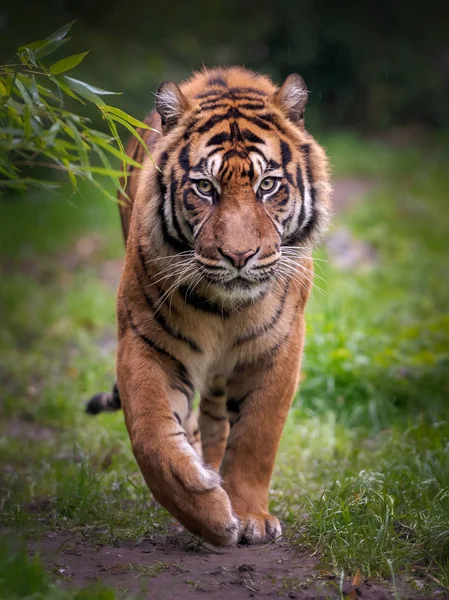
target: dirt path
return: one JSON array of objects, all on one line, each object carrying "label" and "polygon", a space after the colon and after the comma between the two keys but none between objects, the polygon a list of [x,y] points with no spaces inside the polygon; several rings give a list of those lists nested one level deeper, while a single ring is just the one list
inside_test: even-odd
[{"label": "dirt path", "polygon": [[[340,593],[340,582],[329,574],[319,570],[317,558],[298,551],[285,541],[261,547],[244,547],[216,550],[201,546],[178,527],[172,526],[167,535],[135,543],[118,543],[114,546],[92,547],[79,537],[68,534],[50,534],[40,541],[30,543],[30,553],[39,552],[46,567],[58,575],[64,585],[84,586],[97,581],[108,587],[117,589],[122,593],[138,593],[144,598],[161,600],[209,598],[213,600],[273,597],[296,599],[354,599],[359,597],[368,600],[378,600],[394,598],[392,591],[386,586],[381,586],[362,580],[358,586],[352,586],[351,581],[344,581],[344,595]],[[416,595],[402,595],[401,598],[420,598]]]}]

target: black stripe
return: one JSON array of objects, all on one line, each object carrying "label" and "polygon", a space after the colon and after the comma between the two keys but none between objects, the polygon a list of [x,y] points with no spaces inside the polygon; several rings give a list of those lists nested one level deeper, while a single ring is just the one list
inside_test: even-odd
[{"label": "black stripe", "polygon": [[288,143],[281,139],[280,143],[281,159],[285,177],[293,187],[294,185],[294,181],[292,175],[287,171],[287,167],[288,167],[292,160],[292,153]]},{"label": "black stripe", "polygon": [[271,124],[277,129],[280,134],[286,135],[286,132],[282,125],[279,122],[278,118],[274,115],[270,113],[265,113],[267,114],[260,114],[258,115],[261,120],[266,121],[266,122]]},{"label": "black stripe", "polygon": [[190,152],[190,143],[187,143],[181,150],[179,154],[178,160],[179,164],[184,171],[187,172],[190,170],[190,162],[189,158]]},{"label": "black stripe", "polygon": [[316,202],[316,191],[314,186],[314,182],[309,153],[310,153],[310,144],[304,144],[300,146],[300,148],[304,155],[306,162],[306,174],[310,188],[311,200],[311,215],[309,221],[303,229],[299,229],[303,223],[305,211],[304,184],[302,184],[302,204],[300,214],[298,220],[297,230],[286,243],[291,244],[295,244],[302,240],[307,238],[315,227],[317,219]]},{"label": "black stripe", "polygon": [[176,203],[175,201],[178,184],[175,174],[174,168],[173,167],[171,172],[170,193],[170,198],[172,218],[174,228],[178,237],[187,247],[188,241],[181,228],[176,211]]},{"label": "black stripe", "polygon": [[[194,352],[201,352],[201,350],[195,342],[194,340],[178,332],[173,328],[159,311],[156,311],[152,298],[145,292],[144,285],[140,277],[136,270],[136,275],[141,293],[144,297],[148,307],[152,312],[155,320],[167,334],[177,340],[186,343]],[[138,245],[138,252],[140,264],[145,273],[145,264],[142,249],[140,243]]]},{"label": "black stripe", "polygon": [[243,158],[243,159],[248,157],[248,153],[246,149],[244,150],[239,150],[235,148],[232,148],[226,152],[222,157],[223,161],[229,160],[231,158],[235,156],[238,156],[239,158]]},{"label": "black stripe", "polygon": [[226,416],[218,416],[214,415],[207,410],[203,408],[200,405],[200,412],[204,415],[216,421],[224,421],[228,419],[228,417]]},{"label": "black stripe", "polygon": [[243,136],[249,141],[253,143],[264,144],[265,144],[265,141],[251,131],[247,129],[243,129],[242,132]]},{"label": "black stripe", "polygon": [[286,169],[287,167],[290,163],[292,159],[292,155],[291,150],[288,144],[283,140],[280,141],[281,159],[283,168]]},{"label": "black stripe", "polygon": [[164,152],[161,156],[158,175],[157,178],[161,196],[158,205],[158,214],[161,222],[162,234],[165,242],[177,251],[180,252],[192,249],[185,241],[181,241],[175,238],[170,234],[167,223],[164,208],[167,191],[167,187],[164,178],[163,171],[168,161],[169,156],[168,152]]},{"label": "black stripe", "polygon": [[271,127],[257,116],[251,116],[245,115],[244,118],[248,121],[254,124],[259,127],[259,128],[267,131],[271,131],[272,129]]},{"label": "black stripe", "polygon": [[224,143],[225,142],[230,141],[230,135],[226,132],[222,132],[220,133],[215,135],[207,142],[206,146],[220,145]]},{"label": "black stripe", "polygon": [[265,104],[262,102],[249,102],[247,103],[239,103],[238,106],[239,108],[249,110],[261,110],[265,109]]},{"label": "black stripe", "polygon": [[207,158],[209,158],[213,155],[220,151],[222,151],[224,150],[224,146],[218,146],[209,151],[207,155]]},{"label": "black stripe", "polygon": [[214,77],[207,80],[207,82],[208,85],[216,85],[222,87],[227,87],[227,83],[223,78],[219,77]]},{"label": "black stripe", "polygon": [[304,154],[306,159],[306,168],[307,178],[309,183],[311,198],[311,217],[305,229],[302,233],[308,235],[315,225],[317,217],[317,213],[315,209],[316,199],[316,192],[315,188],[314,181],[310,159],[310,144],[305,144],[301,146],[301,150]]},{"label": "black stripe", "polygon": [[209,395],[213,397],[221,397],[225,395],[225,390],[223,389],[214,388],[208,391],[210,392],[205,396]]},{"label": "black stripe", "polygon": [[263,158],[266,163],[267,161],[266,157],[264,154],[257,146],[251,145],[246,145],[246,147],[245,147],[247,152],[253,152],[259,155]]},{"label": "black stripe", "polygon": [[168,229],[165,217],[164,210],[164,199],[165,198],[161,197],[158,208],[158,214],[161,222],[162,234],[165,242],[178,252],[182,252],[187,250],[191,250],[190,246],[178,240],[171,235]]},{"label": "black stripe", "polygon": [[[230,87],[225,94],[220,90],[214,90],[206,91],[196,95],[195,98],[199,99],[206,98],[214,96],[218,96],[231,97],[235,95],[254,94],[257,96],[267,96],[267,93],[257,89],[249,87]],[[252,99],[250,95],[249,99]]]},{"label": "black stripe", "polygon": [[235,143],[236,142],[244,142],[243,137],[239,127],[237,121],[233,121],[230,125],[230,140]]},{"label": "black stripe", "polygon": [[177,290],[185,301],[187,303],[197,309],[202,311],[221,316],[224,319],[228,318],[231,314],[227,310],[215,303],[204,297],[199,295],[193,291],[186,285],[181,285]]},{"label": "black stripe", "polygon": [[234,342],[233,347],[237,347],[241,345],[246,342],[251,341],[256,339],[262,335],[266,334],[269,330],[275,327],[282,315],[287,297],[289,289],[290,281],[288,281],[286,285],[281,298],[280,303],[272,317],[269,322],[241,336]]},{"label": "black stripe", "polygon": [[129,324],[130,324],[133,331],[138,338],[149,347],[161,355],[171,360],[175,365],[178,372],[177,374],[181,381],[193,392],[194,388],[189,376],[188,371],[184,364],[175,357],[160,346],[143,333],[142,333],[134,322],[128,306],[126,306]]},{"label": "black stripe", "polygon": [[228,119],[229,118],[228,113],[221,115],[214,115],[209,118],[205,123],[197,128],[196,132],[201,135],[211,130],[215,125]]},{"label": "black stripe", "polygon": [[239,94],[250,93],[255,94],[259,96],[265,96],[269,95],[265,92],[261,90],[255,88],[249,87],[232,87],[228,90],[235,94]]},{"label": "black stripe", "polygon": [[215,101],[206,102],[201,105],[201,110],[203,111],[207,111],[214,110],[222,108],[229,108],[229,103],[225,102],[223,102],[221,98],[220,98]]}]

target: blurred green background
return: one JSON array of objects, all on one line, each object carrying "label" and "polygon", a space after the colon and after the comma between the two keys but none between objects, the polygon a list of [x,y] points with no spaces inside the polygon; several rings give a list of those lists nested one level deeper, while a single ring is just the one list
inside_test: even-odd
[{"label": "blurred green background", "polygon": [[[65,23],[78,18],[70,48],[73,53],[91,49],[91,54],[78,71],[79,76],[101,87],[126,92],[118,104],[136,116],[141,116],[153,106],[153,94],[159,83],[167,79],[181,80],[203,65],[241,64],[269,74],[279,82],[291,72],[300,72],[311,91],[308,122],[328,127],[358,128],[372,131],[402,124],[425,124],[436,127],[447,126],[449,112],[449,11],[447,2],[434,0],[421,3],[404,0],[381,0],[376,3],[323,0],[231,0],[221,1],[201,0],[190,2],[175,0],[164,2],[133,0],[46,0],[26,1],[4,2],[0,12],[0,58],[9,58],[17,46],[44,37]],[[60,53],[67,55],[66,47]]]}]

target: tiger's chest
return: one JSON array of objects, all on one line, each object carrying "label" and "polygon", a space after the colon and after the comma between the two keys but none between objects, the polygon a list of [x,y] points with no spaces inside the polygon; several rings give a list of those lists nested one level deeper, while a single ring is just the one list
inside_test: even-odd
[{"label": "tiger's chest", "polygon": [[190,306],[185,305],[183,315],[183,329],[196,339],[200,352],[190,352],[186,359],[197,388],[203,388],[216,376],[222,376],[228,379],[238,370],[256,362],[261,357],[270,353],[288,335],[293,315],[292,304],[287,297],[270,296],[257,304],[222,315],[209,314]]}]

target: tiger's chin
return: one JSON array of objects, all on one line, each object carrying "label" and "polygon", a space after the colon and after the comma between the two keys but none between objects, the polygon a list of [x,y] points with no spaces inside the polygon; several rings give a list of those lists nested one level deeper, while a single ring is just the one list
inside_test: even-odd
[{"label": "tiger's chin", "polygon": [[249,301],[256,300],[264,294],[268,286],[268,280],[252,279],[237,276],[228,280],[215,280],[211,283],[214,293],[222,300],[239,301]]}]

